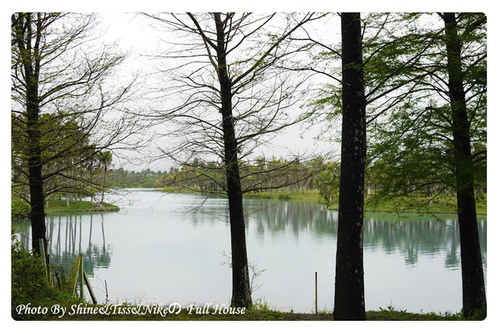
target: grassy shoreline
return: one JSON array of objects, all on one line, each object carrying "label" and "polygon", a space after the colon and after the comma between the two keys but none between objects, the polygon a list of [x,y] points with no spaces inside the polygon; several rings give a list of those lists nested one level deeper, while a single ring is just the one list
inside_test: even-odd
[{"label": "grassy shoreline", "polygon": [[[426,204],[412,203],[409,200],[410,205],[403,207],[390,200],[386,200],[382,202],[373,202],[369,199],[365,197],[365,212],[384,212],[389,213],[393,212],[406,213],[442,214],[457,214],[456,205],[454,201],[442,201],[432,205]],[[331,202],[336,203],[327,207],[324,199],[323,201],[317,192],[287,192],[263,192],[261,193],[250,193],[244,194],[244,198],[266,199],[283,200],[295,200],[313,202],[319,203],[325,205],[327,210],[338,210],[338,198],[334,198]],[[476,204],[477,215],[487,215],[487,207],[485,201],[477,201]],[[399,207],[398,210],[394,208]]]},{"label": "grassy shoreline", "polygon": [[[368,198],[365,198],[365,212],[406,213],[439,214],[457,214],[456,206],[456,202],[452,200],[444,201],[436,201],[432,206],[426,203],[418,203],[406,200],[407,205],[403,207],[400,203],[390,200],[375,202]],[[325,205],[326,210],[338,210],[338,198],[332,198],[333,205],[327,206],[325,202],[320,196],[318,191],[307,191],[303,192],[297,191],[265,191],[267,192],[249,193],[245,193],[243,196],[244,199],[260,199],[281,200],[300,201],[313,202]],[[487,209],[486,200],[477,200],[476,205],[477,215],[487,215]],[[182,190],[174,188],[164,188],[160,191],[174,193],[193,193],[202,194],[202,193],[189,189]]]},{"label": "grassy shoreline", "polygon": [[104,203],[96,203],[88,201],[75,201],[73,200],[69,201],[69,207],[66,200],[50,200],[49,203],[48,208],[46,207],[45,211],[47,215],[54,214],[72,212],[116,212],[121,209],[117,206],[111,204],[103,202]]},{"label": "grassy shoreline", "polygon": [[[26,304],[12,305],[12,319],[19,320],[53,321],[57,320],[70,321],[334,321],[332,312],[302,313],[286,312],[268,309],[267,306],[256,305],[251,309],[240,309],[236,312],[220,311],[228,309],[237,310],[221,304],[218,312],[216,309],[200,306],[197,310],[188,308],[176,309],[171,314],[168,310],[170,305],[147,305],[117,304],[95,305],[73,299],[73,303],[64,302],[60,303],[44,303],[38,304],[34,303],[26,306],[32,310],[28,311],[22,309]],[[391,307],[384,309],[366,311],[366,321],[433,321],[484,320],[483,314],[476,318],[464,319],[461,314],[444,313],[446,314],[408,312],[404,310],[396,310]]]},{"label": "grassy shoreline", "polygon": [[[45,208],[45,215],[54,215],[64,213],[75,213],[98,212],[117,212],[121,209],[113,204],[105,203],[96,203],[88,201],[76,201],[72,200],[68,202],[65,200],[50,200],[48,204]],[[29,218],[30,214],[30,205],[14,197],[11,200],[11,220],[15,220]]]}]

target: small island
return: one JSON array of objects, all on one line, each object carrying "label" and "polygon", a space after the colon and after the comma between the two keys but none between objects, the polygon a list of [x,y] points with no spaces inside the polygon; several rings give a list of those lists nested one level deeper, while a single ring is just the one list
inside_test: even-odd
[{"label": "small island", "polygon": [[120,210],[118,206],[108,203],[104,202],[76,201],[72,200],[68,202],[65,200],[53,200],[49,202],[49,205],[46,209],[46,213],[47,215],[66,212],[116,212]]}]

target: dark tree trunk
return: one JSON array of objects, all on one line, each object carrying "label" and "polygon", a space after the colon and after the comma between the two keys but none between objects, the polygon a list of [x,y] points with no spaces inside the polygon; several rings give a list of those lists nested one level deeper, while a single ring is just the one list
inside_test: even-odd
[{"label": "dark tree trunk", "polygon": [[360,13],[342,13],[341,17],[342,37],[342,106],[343,110],[340,185],[339,194],[339,211],[335,282],[334,320],[365,320],[363,252],[364,179],[366,155],[366,123],[362,57],[362,45]]},{"label": "dark tree trunk", "polygon": [[38,111],[32,112],[31,118],[28,110],[28,144],[29,148],[28,152],[29,156],[28,160],[29,166],[29,183],[30,195],[31,213],[32,247],[35,253],[40,254],[39,239],[43,239],[44,243],[44,248],[47,249],[44,200],[43,185],[42,171],[40,155],[40,139],[39,132],[36,127],[38,115]]},{"label": "dark tree trunk", "polygon": [[445,13],[443,16],[445,27],[449,81],[449,92],[451,104],[454,156],[456,180],[457,202],[461,252],[462,287],[464,316],[469,317],[477,310],[486,307],[486,297],[480,245],[478,232],[473,179],[474,165],[471,153],[470,136],[470,125],[467,113],[461,57],[461,42],[458,35],[456,18],[454,13]]},{"label": "dark tree trunk", "polygon": [[235,307],[250,307],[252,303],[250,286],[246,245],[244,213],[243,211],[241,181],[238,160],[238,145],[235,134],[234,121],[232,113],[232,101],[231,82],[227,70],[225,40],[224,28],[219,14],[214,14],[215,18],[217,33],[217,49],[218,71],[221,93],[221,109],[224,140],[224,162],[226,171],[227,187],[227,194],[229,203],[231,244],[232,268],[232,295],[231,304]]},{"label": "dark tree trunk", "polygon": [[[13,22],[14,35],[21,54],[21,59],[24,70],[26,89],[26,106],[28,170],[29,178],[31,212],[32,248],[36,254],[40,254],[39,239],[43,239],[45,250],[47,248],[44,200],[41,153],[39,119],[39,98],[38,94],[39,72],[40,65],[39,46],[41,39],[41,23],[39,20],[35,21],[35,31],[33,31],[32,15],[37,14],[25,14],[16,18]],[[32,46],[32,38],[35,42]]]}]

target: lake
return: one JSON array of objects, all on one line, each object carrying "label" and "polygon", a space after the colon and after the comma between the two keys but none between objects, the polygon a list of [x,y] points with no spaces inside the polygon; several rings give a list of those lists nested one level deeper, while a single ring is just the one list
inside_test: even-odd
[{"label": "lake", "polygon": [[[143,190],[128,190],[108,195],[105,200],[120,206],[121,210],[115,213],[65,214],[47,217],[47,232],[51,262],[67,264],[81,253],[84,257],[84,266],[99,303],[168,303],[177,302],[184,306],[194,303],[230,304],[231,294],[230,242],[227,199],[193,194],[172,194]],[[364,232],[365,299],[367,311],[390,307],[414,312],[458,312],[461,308],[461,281],[458,224],[454,215],[425,216],[378,213],[366,213]],[[318,310],[333,310],[334,275],[338,213],[311,202],[246,199],[247,245],[253,289],[253,300],[283,311],[315,312],[315,272],[318,276]],[[478,223],[485,275],[487,271],[486,253],[487,216],[479,216]],[[26,229],[18,234],[25,245],[30,245],[30,230]]]}]

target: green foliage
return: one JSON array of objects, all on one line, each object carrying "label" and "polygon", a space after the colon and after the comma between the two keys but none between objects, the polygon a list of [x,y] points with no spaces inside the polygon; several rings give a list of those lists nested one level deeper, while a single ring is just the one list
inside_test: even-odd
[{"label": "green foliage", "polygon": [[[14,235],[12,235],[11,250],[11,297],[12,317],[17,320],[39,319],[40,315],[18,314],[15,311],[17,306],[22,304],[27,305],[28,303],[33,306],[51,306],[55,304],[67,305],[85,302],[82,299],[72,296],[69,277],[64,277],[61,281],[63,282],[61,289],[50,286],[47,277],[44,264],[41,258],[36,254],[23,248],[21,244]],[[74,266],[68,270],[70,272],[75,271]]]},{"label": "green foliage", "polygon": [[151,171],[150,169],[146,169],[142,171],[128,171],[122,168],[118,169],[109,171],[109,185],[114,188],[154,188],[161,187],[160,180],[170,174],[177,170],[173,169],[169,172],[165,171]]},{"label": "green foliage", "polygon": [[58,213],[63,212],[85,212],[108,211],[119,211],[119,207],[104,202],[100,203],[95,203],[87,201],[69,201],[69,206],[67,205],[68,201],[64,200],[50,200],[48,208],[44,211],[48,214]]},{"label": "green foliage", "polygon": [[252,310],[257,311],[271,312],[272,310],[269,305],[264,296],[263,298],[259,298],[253,302],[252,306]]},{"label": "green foliage", "polygon": [[315,186],[319,191],[320,195],[326,202],[329,208],[333,203],[334,198],[338,198],[339,181],[340,171],[340,167],[338,163],[332,163],[326,163],[324,170],[317,175],[315,182]]},{"label": "green foliage", "polygon": [[487,309],[485,308],[480,308],[482,309],[477,309],[472,316],[473,317],[468,318],[468,320],[481,320],[481,321],[486,319],[487,315]]},{"label": "green foliage", "polygon": [[462,314],[454,314],[447,312],[444,314],[437,314],[433,312],[429,313],[411,313],[406,310],[398,310],[390,304],[386,309],[381,307],[376,311],[367,311],[366,314],[367,320],[394,320],[398,321],[419,320],[463,320]]},{"label": "green foliage", "polygon": [[[40,134],[40,144],[43,149],[40,154],[40,159],[43,166],[44,188],[45,197],[68,191],[72,193],[91,195],[93,191],[89,185],[95,182],[99,169],[94,162],[95,149],[90,144],[88,135],[76,121],[69,121],[64,119],[63,115],[49,114],[41,114],[37,123]],[[11,117],[12,125],[12,169],[13,193],[26,197],[29,192],[29,183],[28,176],[30,145],[25,134],[28,130],[26,124],[28,123],[25,113],[12,113]]]},{"label": "green foliage", "polygon": [[11,219],[19,219],[28,218],[30,214],[31,208],[31,207],[28,203],[21,199],[17,197],[13,196],[12,198],[11,196]]},{"label": "green foliage", "polygon": [[38,256],[29,251],[23,249],[21,244],[13,235],[11,249],[12,279],[12,303],[13,307],[18,304],[53,296],[48,286],[46,277],[44,271],[44,265],[42,259]]},{"label": "green foliage", "polygon": [[[376,194],[370,198],[373,207],[378,207],[390,201],[399,208],[421,209],[426,206],[433,211],[439,205],[456,204],[449,201],[454,194],[456,161],[453,148],[453,134],[448,97],[441,93],[447,91],[446,79],[448,75],[442,23],[435,13],[370,13],[363,16],[364,33],[363,39],[364,73],[366,86],[368,143],[365,183]],[[474,161],[473,170],[477,196],[483,198],[486,190],[486,17],[479,13],[459,13],[459,32],[463,47],[464,80],[467,97],[472,153]],[[315,100],[309,104],[314,114],[310,122],[327,124],[325,134],[336,140],[342,95],[339,80],[333,80],[323,86]],[[334,45],[322,49],[315,59],[325,62],[325,72],[332,78],[340,78],[340,68],[332,62],[338,55],[339,45]],[[315,185],[328,202],[334,179],[326,171],[318,176]]]},{"label": "green foliage", "polygon": [[289,190],[280,190],[282,191],[274,192],[269,191],[259,192],[246,193],[242,196],[245,198],[260,199],[267,199],[290,200],[299,200],[304,201],[302,200],[308,201],[310,200],[319,201],[316,191],[312,195],[308,192],[304,192]]}]

